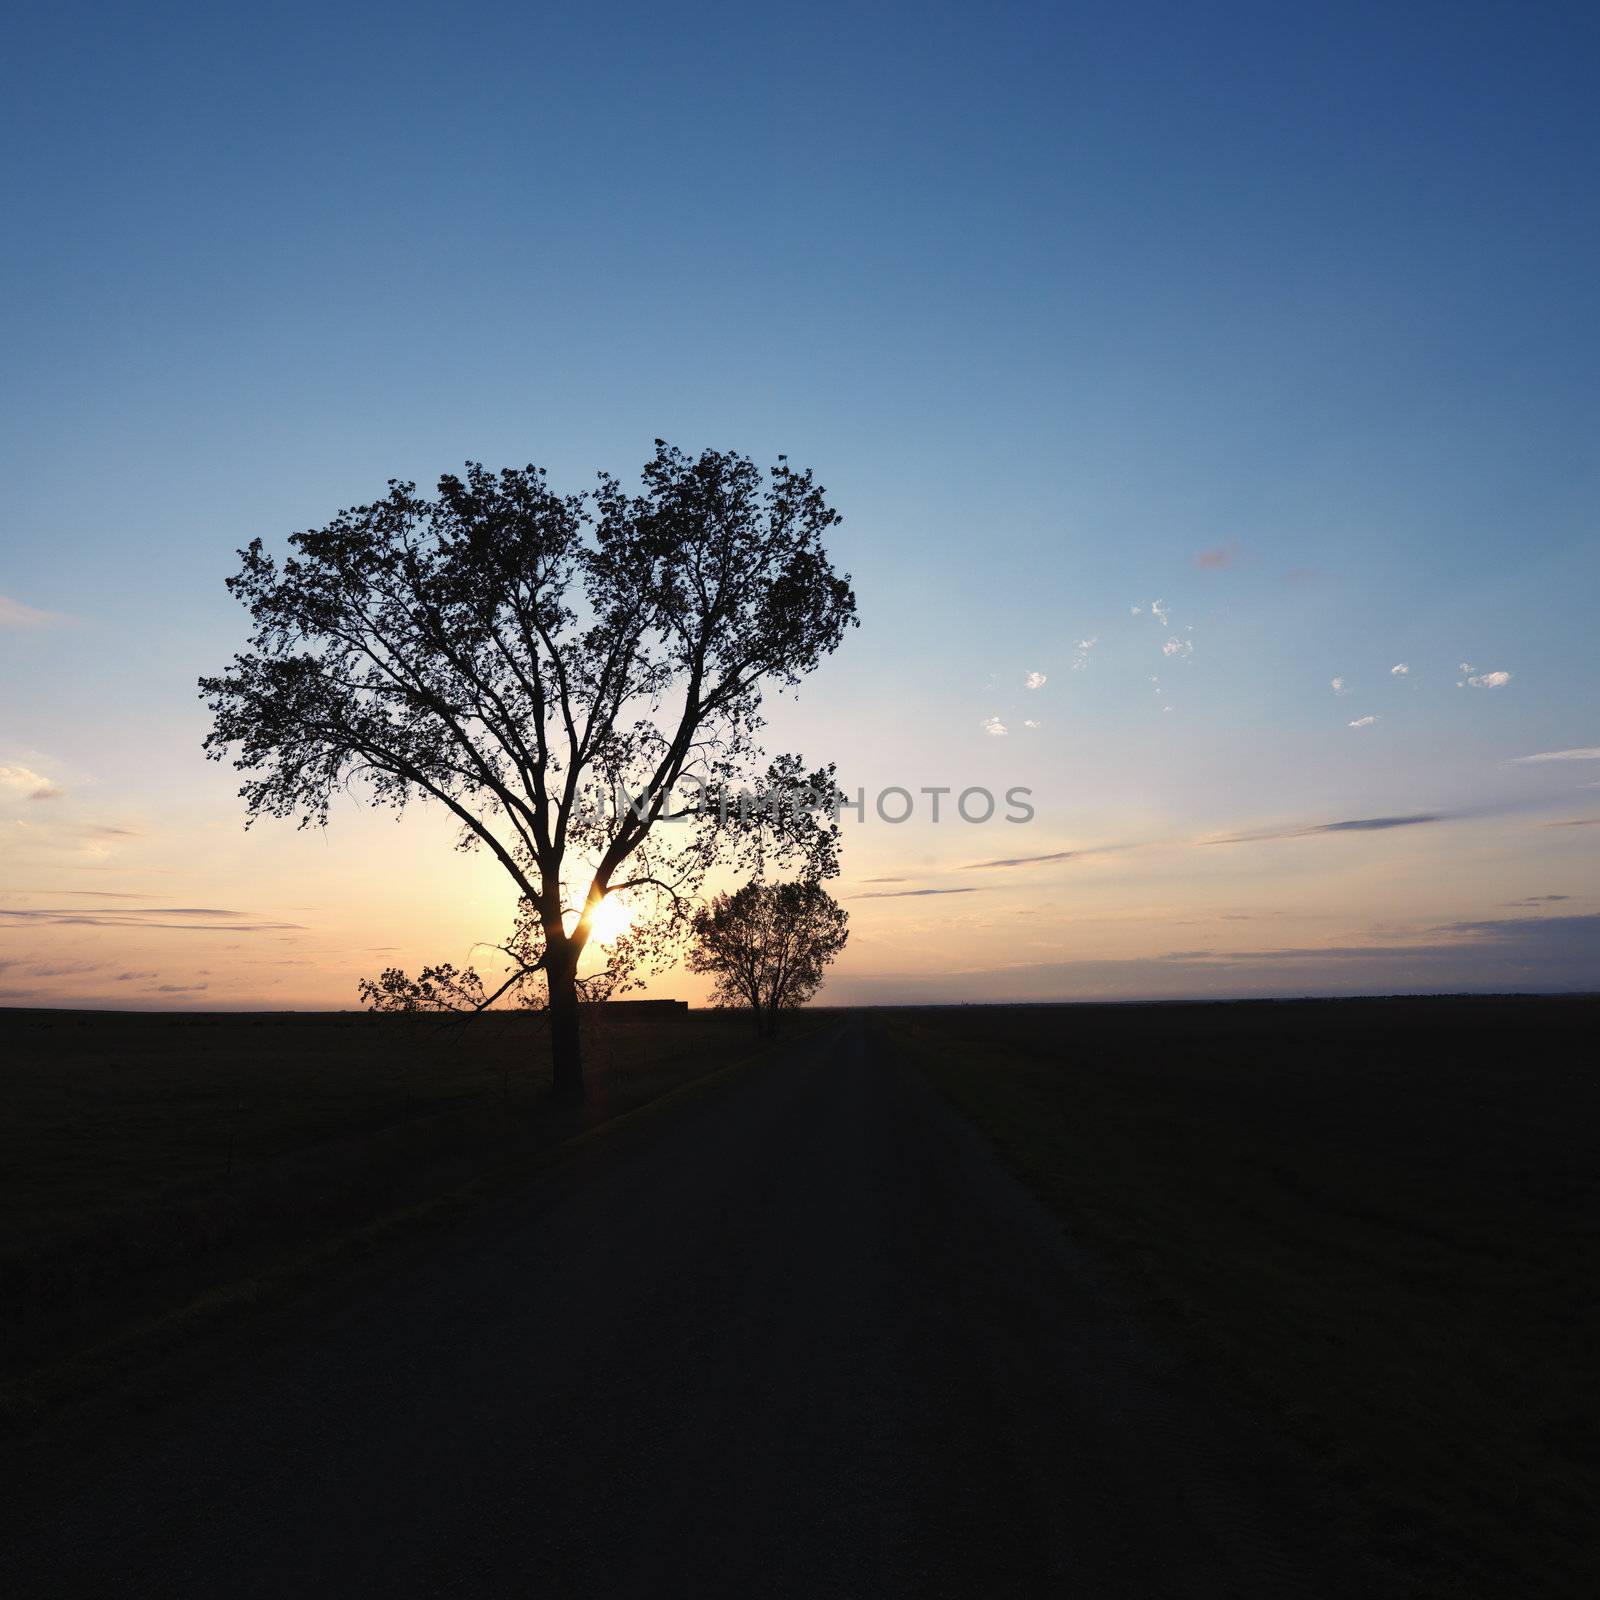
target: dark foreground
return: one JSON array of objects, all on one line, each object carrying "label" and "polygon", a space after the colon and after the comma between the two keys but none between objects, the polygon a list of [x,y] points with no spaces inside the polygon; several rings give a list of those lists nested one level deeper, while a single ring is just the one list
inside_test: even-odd
[{"label": "dark foreground", "polygon": [[1596,1316],[1600,1266],[1600,1074],[1593,1065],[1600,1001],[1591,997],[1444,997],[1265,1003],[969,1008],[891,1014],[896,1036],[1062,1219],[1070,1236],[1108,1266],[1139,1317],[1349,1489],[1363,1509],[1363,1542],[1402,1572],[1407,1593],[1429,1597],[1572,1597],[1600,1595],[1600,1550],[1591,1525],[1600,1494],[1600,1317]]},{"label": "dark foreground", "polygon": [[[569,1110],[550,1102],[548,1037],[542,1016],[511,1012],[449,1021],[356,1013],[164,1014],[0,1010],[0,1429],[100,1377],[109,1348],[142,1328],[249,1283],[276,1282],[365,1229],[477,1186],[519,1179],[553,1147],[585,1129],[752,1053],[749,1022],[729,1012],[666,1014],[609,1005],[585,1017],[589,1104]],[[121,1350],[113,1363],[118,1379],[135,1353]]]},{"label": "dark foreground", "polygon": [[323,1303],[313,1325],[77,1461],[67,1482],[38,1478],[16,1499],[3,1577],[9,1592],[41,1595],[798,1595],[1367,1596],[1385,1587],[1345,1541],[1346,1509],[1268,1434],[1231,1412],[1212,1386],[1150,1344],[1057,1225],[875,1025],[852,1021],[795,1045],[682,1105],[585,1146],[579,1157],[369,1292]]}]

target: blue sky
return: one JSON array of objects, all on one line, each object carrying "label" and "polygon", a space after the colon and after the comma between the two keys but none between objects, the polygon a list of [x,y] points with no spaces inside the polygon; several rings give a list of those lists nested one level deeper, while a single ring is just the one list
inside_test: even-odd
[{"label": "blue sky", "polygon": [[[271,960],[100,926],[10,919],[0,987],[15,997],[347,1004],[381,925],[461,944],[497,931],[503,892],[437,853],[427,825],[384,833],[352,811],[322,840],[241,833],[229,775],[201,763],[194,677],[219,666],[243,631],[220,581],[249,537],[281,538],[403,476],[427,482],[465,460],[541,463],[566,487],[642,463],[655,436],[811,463],[846,516],[834,548],[856,579],[865,625],[773,729],[862,783],[1031,785],[1039,815],[1025,830],[864,826],[851,837],[843,894],[878,876],[971,893],[859,902],[837,997],[1264,991],[1349,987],[1356,957],[1280,952],[1376,950],[1357,987],[1413,967],[1416,987],[1600,984],[1593,832],[1563,825],[1600,813],[1600,762],[1506,763],[1600,743],[1596,654],[1596,16],[1580,6],[1335,6],[472,8],[38,8],[12,24],[3,65],[5,502],[0,522],[0,766],[11,773],[3,906],[48,910],[72,892],[225,909],[275,942]],[[1452,822],[1199,849],[1192,840],[1349,819],[1472,810]],[[956,882],[974,860],[1115,845],[1135,849]]]}]

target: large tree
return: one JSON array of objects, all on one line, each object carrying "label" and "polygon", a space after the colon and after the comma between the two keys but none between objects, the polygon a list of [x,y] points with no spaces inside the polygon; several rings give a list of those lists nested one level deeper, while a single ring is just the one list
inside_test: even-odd
[{"label": "large tree", "polygon": [[[323,528],[295,534],[281,563],[253,540],[229,586],[254,619],[248,646],[222,674],[199,682],[215,721],[205,748],[248,775],[240,791],[251,823],[265,814],[325,826],[333,796],[355,786],[379,807],[431,801],[454,815],[463,847],[489,850],[517,890],[518,914],[499,948],[510,973],[498,985],[444,962],[414,979],[392,968],[362,991],[379,1008],[481,1009],[499,1001],[549,1005],[554,1090],[565,1098],[581,1097],[580,975],[596,909],[609,893],[628,896],[635,929],[606,950],[596,981],[609,990],[673,947],[704,875],[716,861],[799,860],[811,880],[836,874],[837,795],[831,766],[810,773],[797,755],[768,760],[757,744],[764,690],[794,685],[836,647],[856,616],[850,580],[830,566],[822,535],[839,520],[810,474],[780,459],[767,474],[746,457],[710,451],[693,458],[658,441],[638,494],[604,473],[589,494],[556,495],[536,467],[442,477],[433,500],[394,480],[385,499],[341,512]],[[804,788],[819,804],[730,805],[728,794]]]},{"label": "large tree", "polygon": [[693,914],[690,970],[715,976],[714,997],[722,1005],[749,1008],[759,1036],[772,1036],[783,1013],[805,1004],[819,989],[826,969],[846,944],[848,915],[816,880],[788,882],[751,881],[731,894],[721,894]]}]

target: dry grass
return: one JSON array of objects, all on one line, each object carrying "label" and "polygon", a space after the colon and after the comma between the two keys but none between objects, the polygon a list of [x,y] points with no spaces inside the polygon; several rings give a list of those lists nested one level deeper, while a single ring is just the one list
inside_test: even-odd
[{"label": "dry grass", "polygon": [[525,1014],[446,1022],[355,1014],[174,1015],[0,1011],[0,1078],[7,1106],[0,1133],[0,1288],[5,1306],[4,1376],[12,1378],[405,1207],[471,1182],[484,1171],[532,1158],[568,1136],[744,1055],[754,1048],[748,1022],[728,1013],[598,1014],[586,1024],[591,1097],[580,1111],[550,1105],[543,1019]]},{"label": "dry grass", "polygon": [[1585,1595],[1598,1592],[1588,1533],[1598,1491],[1594,1323],[1600,1184],[1593,1153],[1600,1095],[1591,1046],[1600,1001],[1465,999],[1186,1006],[961,1009],[898,1014],[898,1036],[1087,1244],[1096,1248],[1140,1307],[1240,1393],[1310,1447],[1366,1501],[1374,1542],[1407,1571],[1418,1595]]}]

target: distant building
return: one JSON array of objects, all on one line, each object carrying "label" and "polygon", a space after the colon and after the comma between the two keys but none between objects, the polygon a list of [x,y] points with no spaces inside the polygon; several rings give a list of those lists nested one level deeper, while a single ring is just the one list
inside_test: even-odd
[{"label": "distant building", "polygon": [[673,999],[635,999],[633,1000],[614,1000],[602,1002],[608,1010],[623,1010],[639,1014],[675,1014],[686,1013],[689,1008],[688,1001]]}]

